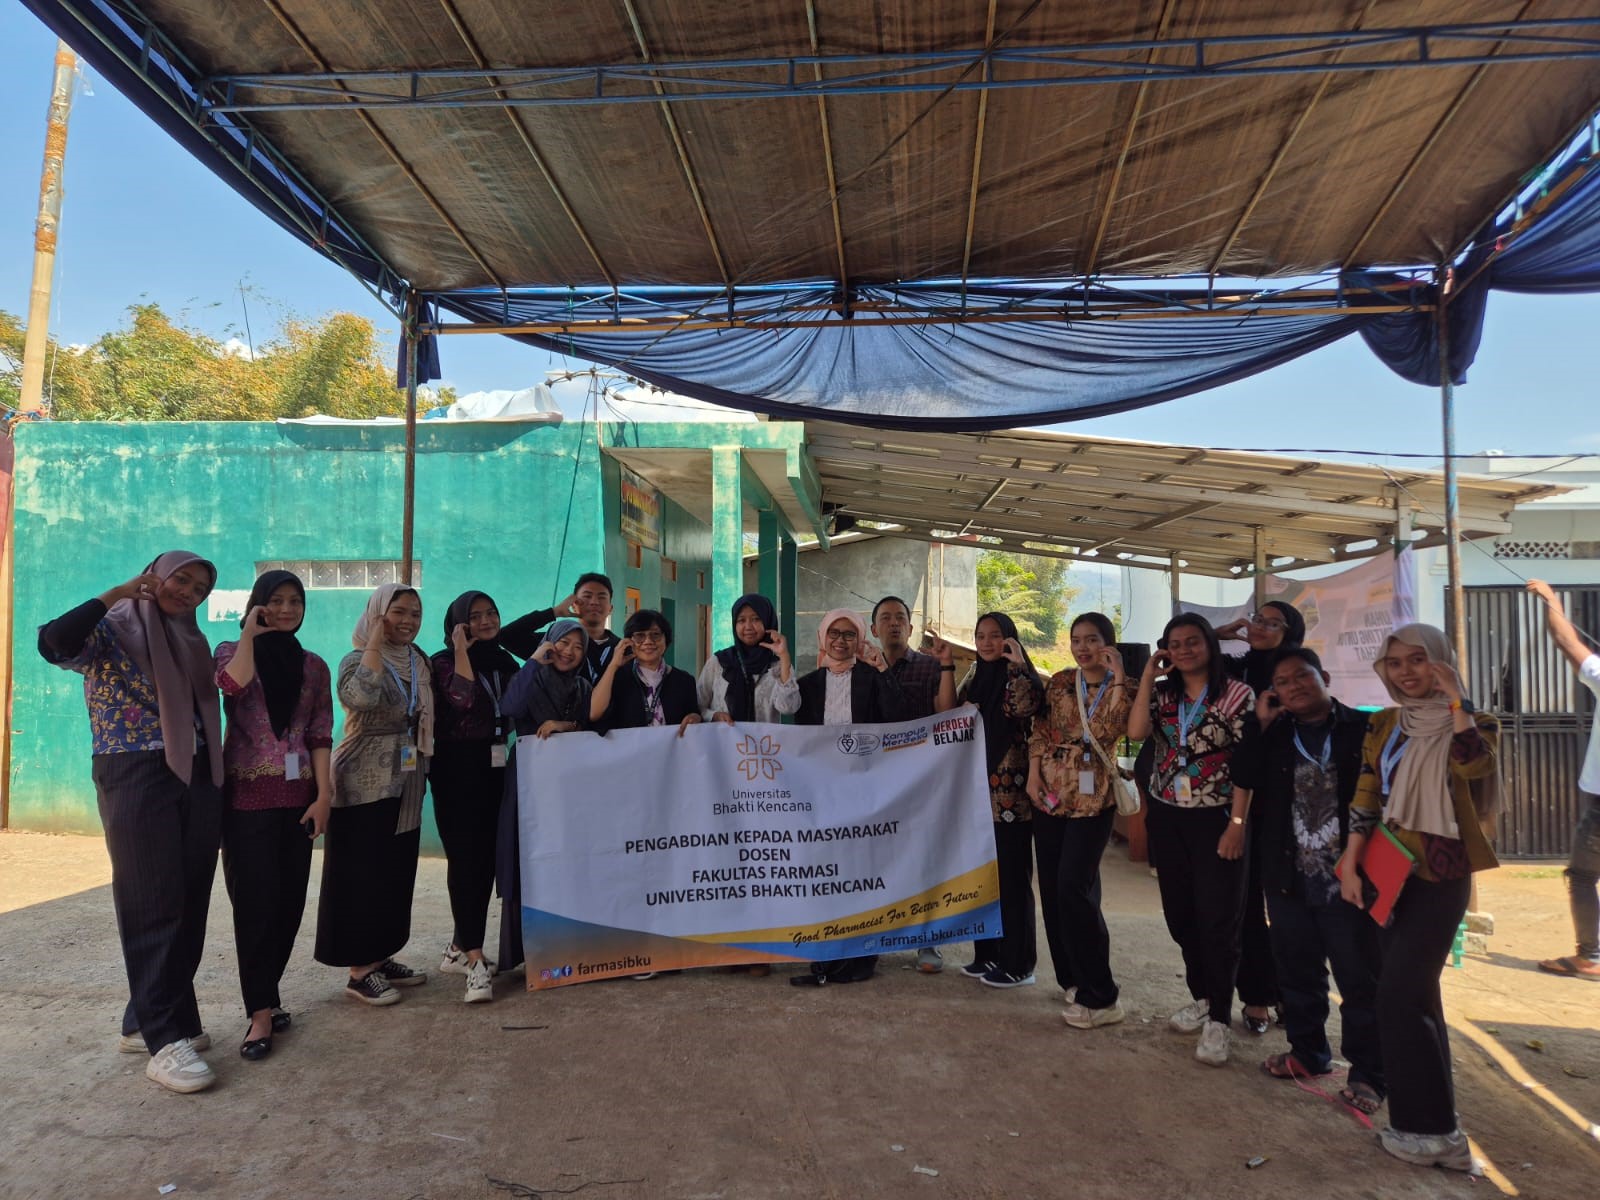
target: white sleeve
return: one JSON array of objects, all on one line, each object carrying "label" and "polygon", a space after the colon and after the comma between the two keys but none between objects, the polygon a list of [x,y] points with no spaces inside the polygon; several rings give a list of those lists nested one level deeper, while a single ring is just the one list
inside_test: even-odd
[{"label": "white sleeve", "polygon": [[773,687],[771,698],[773,707],[779,714],[795,714],[801,706],[801,697],[798,685],[798,675],[791,664],[790,679],[786,682],[779,680],[775,667],[769,674]]},{"label": "white sleeve", "polygon": [[1590,653],[1580,666],[1579,675],[1580,680],[1590,691],[1600,698],[1600,654]]},{"label": "white sleeve", "polygon": [[717,713],[726,712],[726,693],[725,682],[720,663],[713,655],[703,665],[697,678],[697,696],[703,720],[711,720]]}]

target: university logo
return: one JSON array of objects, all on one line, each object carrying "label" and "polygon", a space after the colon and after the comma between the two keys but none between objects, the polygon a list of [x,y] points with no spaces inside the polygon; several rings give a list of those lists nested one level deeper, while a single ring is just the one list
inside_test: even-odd
[{"label": "university logo", "polygon": [[782,746],[769,735],[763,735],[759,739],[754,735],[748,735],[735,747],[741,757],[736,765],[747,780],[754,781],[758,776],[772,781],[783,768],[777,756]]},{"label": "university logo", "polygon": [[836,744],[841,752],[848,755],[867,755],[877,750],[881,744],[878,735],[862,732],[846,731],[839,738]]}]

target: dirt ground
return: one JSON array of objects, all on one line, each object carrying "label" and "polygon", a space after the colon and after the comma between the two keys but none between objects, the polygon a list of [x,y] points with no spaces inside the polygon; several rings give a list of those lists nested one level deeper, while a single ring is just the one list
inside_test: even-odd
[{"label": "dirt ground", "polygon": [[[0,1197],[156,1197],[170,1183],[172,1196],[436,1198],[584,1195],[585,1200],[674,1197],[1250,1197],[1590,1196],[1600,1153],[1600,1045],[1594,1033],[1600,986],[1540,975],[1534,960],[1571,949],[1562,880],[1551,865],[1509,865],[1482,880],[1482,907],[1497,917],[1491,952],[1445,973],[1462,1122],[1492,1166],[1484,1180],[1407,1167],[1382,1155],[1371,1132],[1328,1097],[1263,1077],[1257,1063],[1284,1040],[1236,1033],[1235,1060],[1223,1071],[1195,1063],[1192,1040],[1166,1032],[1163,1018],[1187,999],[1149,874],[1114,846],[1107,859],[1106,904],[1128,1023],[1087,1033],[1066,1028],[1046,958],[1036,987],[997,992],[955,974],[917,976],[907,955],[888,956],[868,985],[812,990],[786,987],[783,967],[766,980],[702,972],[525,994],[519,975],[500,978],[495,1004],[464,1006],[460,979],[436,975],[395,1007],[373,1011],[341,997],[341,974],[311,961],[316,884],[283,995],[296,1020],[264,1063],[245,1063],[235,1052],[245,1026],[237,994],[228,906],[219,871],[207,951],[197,983],[219,1083],[211,1092],[179,1097],[143,1079],[143,1058],[116,1053],[117,1024],[126,995],[109,894],[106,853],[99,840],[0,832],[0,1095],[8,1101]],[[407,961],[433,970],[449,930],[442,861],[422,862]]]}]

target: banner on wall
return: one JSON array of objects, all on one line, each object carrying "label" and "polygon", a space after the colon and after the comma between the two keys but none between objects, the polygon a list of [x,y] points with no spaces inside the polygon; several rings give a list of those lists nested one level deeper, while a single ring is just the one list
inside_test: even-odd
[{"label": "banner on wall", "polygon": [[[1415,550],[1405,549],[1397,556],[1379,555],[1339,573],[1304,581],[1268,575],[1265,588],[1267,600],[1282,600],[1294,605],[1306,620],[1305,644],[1317,653],[1331,677],[1330,692],[1349,706],[1386,706],[1392,703],[1372,667],[1393,627],[1415,621]],[[1248,615],[1255,607],[1249,603],[1236,606],[1181,605],[1181,610],[1199,613],[1218,626]],[[1224,642],[1223,652],[1236,655],[1245,649],[1242,643]]]},{"label": "banner on wall", "polygon": [[659,551],[661,544],[662,520],[660,495],[647,480],[624,467],[620,468],[619,530],[625,539],[648,549]]},{"label": "banner on wall", "polygon": [[652,971],[721,965],[829,960],[1000,935],[999,897],[981,721],[971,705],[918,721],[866,726],[696,725],[680,738],[675,727],[567,734],[517,742],[523,936],[528,986],[535,990]]}]

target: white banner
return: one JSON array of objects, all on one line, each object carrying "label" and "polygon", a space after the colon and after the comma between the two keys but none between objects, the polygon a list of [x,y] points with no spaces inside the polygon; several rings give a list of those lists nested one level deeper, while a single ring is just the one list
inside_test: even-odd
[{"label": "white banner", "polygon": [[[1330,692],[1349,706],[1386,706],[1391,702],[1372,666],[1393,628],[1415,620],[1415,552],[1407,549],[1397,557],[1382,554],[1339,573],[1312,580],[1295,580],[1269,575],[1266,580],[1266,600],[1286,600],[1299,610],[1307,623],[1304,644],[1317,652],[1331,678]],[[1225,607],[1185,604],[1179,610],[1196,612],[1218,626],[1252,612],[1253,604]],[[1241,653],[1240,643],[1223,643],[1224,653]]]},{"label": "white banner", "polygon": [[528,986],[538,989],[649,971],[728,964],[828,960],[1000,935],[995,851],[980,719],[969,706],[922,720],[885,725],[821,727],[710,723],[690,727],[681,739],[675,727],[566,734],[517,742],[523,932]]}]

